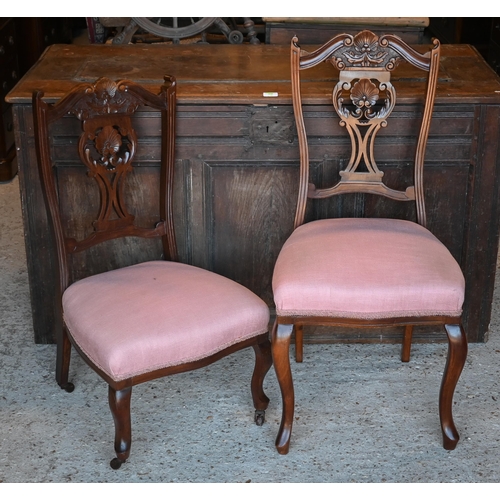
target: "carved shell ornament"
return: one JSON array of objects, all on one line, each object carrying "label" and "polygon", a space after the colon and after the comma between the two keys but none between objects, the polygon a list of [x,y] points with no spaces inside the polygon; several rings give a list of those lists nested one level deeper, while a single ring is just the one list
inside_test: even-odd
[{"label": "carved shell ornament", "polygon": [[[336,86],[333,93],[333,103],[337,113],[341,119],[340,126],[346,126],[346,120],[355,119],[359,126],[365,126],[369,124],[371,120],[376,119],[382,120],[381,125],[383,128],[388,124],[384,121],[390,114],[394,108],[396,96],[394,88],[389,82],[381,83],[377,86],[373,81],[367,78],[361,78],[352,85],[346,82],[339,82]],[[342,95],[343,91],[350,91],[350,102],[353,106],[345,105],[345,101]],[[380,95],[381,90],[384,93]]]},{"label": "carved shell ornament", "polygon": [[377,66],[381,64],[387,55],[387,53],[381,50],[379,44],[379,37],[368,31],[363,31],[354,37],[354,41],[352,49],[346,52],[346,59],[351,65],[362,66]]},{"label": "carved shell ornament", "polygon": [[379,93],[376,85],[371,82],[370,80],[365,78],[358,81],[352,88],[350,96],[353,103],[357,108],[370,108],[375,105],[379,97]]},{"label": "carved shell ornament", "polygon": [[95,93],[97,99],[104,103],[109,102],[115,97],[117,89],[117,85],[115,81],[105,78],[99,80],[96,84],[94,93]]},{"label": "carved shell ornament", "polygon": [[118,112],[125,100],[121,93],[117,93],[118,89],[116,82],[106,78],[102,78],[96,83],[93,95],[93,99],[91,102],[91,106],[95,106],[95,109],[102,109],[106,113]]},{"label": "carved shell ornament", "polygon": [[131,113],[135,111],[140,104],[138,99],[127,93],[123,87],[116,82],[108,78],[104,77],[99,79],[96,83],[88,86],[85,93],[91,98],[85,104],[77,105],[73,112],[79,119],[84,120],[90,117],[100,115],[111,113]]},{"label": "carved shell ornament", "polygon": [[123,163],[127,162],[129,154],[128,152],[124,152],[124,158],[120,158],[118,154],[122,145],[122,139],[119,133],[112,126],[105,126],[98,134],[95,140],[95,148],[101,156],[100,160],[101,164],[109,170]]}]

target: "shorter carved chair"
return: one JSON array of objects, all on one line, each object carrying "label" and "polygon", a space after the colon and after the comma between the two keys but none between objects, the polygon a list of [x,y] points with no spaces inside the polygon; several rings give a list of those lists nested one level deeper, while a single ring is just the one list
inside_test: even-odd
[{"label": "shorter carved chair", "polygon": [[[453,394],[467,356],[467,341],[461,322],[465,283],[460,267],[448,250],[426,227],[423,178],[424,158],[435,97],[439,64],[440,44],[435,39],[429,52],[422,55],[393,34],[380,37],[366,30],[354,36],[346,34],[338,35],[313,52],[302,51],[295,36],[291,43],[291,76],[293,104],[300,149],[300,180],[294,230],[279,254],[273,274],[273,290],[277,316],[272,335],[273,359],[283,398],[283,415],[275,446],[281,454],[288,454],[294,413],[294,392],[289,356],[291,337],[295,328],[297,361],[302,361],[303,324],[362,328],[364,327],[404,326],[402,361],[409,361],[413,325],[443,325],[449,340],[448,358],[442,381],[439,403],[444,448],[454,450],[459,438],[452,417]],[[345,167],[338,172],[338,179],[332,186],[318,187],[310,181],[308,140],[302,102],[307,96],[301,94],[301,73],[323,62],[331,63],[338,75],[333,91],[333,106],[350,140],[350,149],[345,145]],[[396,91],[390,77],[392,72],[402,62],[410,63],[424,75],[425,86],[420,84],[422,95],[405,104],[401,113],[421,118],[418,136],[411,150],[415,156],[404,160],[413,166],[413,184],[409,186],[395,176],[395,168],[387,185],[374,157],[384,147],[375,145],[378,131],[392,126],[389,117],[396,104]],[[307,201],[349,194],[366,197],[382,196],[411,205],[417,221],[383,218],[330,218],[305,222]],[[391,133],[399,135],[396,123]],[[316,155],[320,145],[315,142]]]},{"label": "shorter carved chair", "polygon": [[[130,407],[132,387],[140,383],[205,366],[242,348],[253,347],[256,359],[251,385],[256,424],[262,425],[269,400],[263,390],[263,380],[272,363],[268,333],[269,309],[261,299],[244,287],[220,275],[178,262],[172,211],[174,163],[176,86],[174,77],[166,77],[158,96],[130,81],[112,81],[103,77],[94,84],[81,84],[55,104],[45,102],[41,91],[34,92],[33,99],[36,146],[40,177],[54,237],[59,271],[60,301],[57,305],[63,314],[63,329],[57,333],[57,356],[56,379],[60,387],[71,393],[75,387],[68,380],[71,344],[82,357],[109,385],[109,403],[115,424],[115,457],[110,464],[116,470],[129,457],[131,444],[131,424]],[[53,127],[71,131],[75,120],[71,115],[81,120],[81,133],[75,155],[99,188],[100,204],[97,217],[89,229],[71,219],[71,226],[81,237],[68,236],[68,218],[60,211],[61,201],[72,194],[64,194],[57,178],[66,167],[76,168],[68,153],[58,156],[51,132]],[[120,237],[126,250],[128,237],[149,238],[165,259],[141,262],[113,269],[74,281],[69,261],[78,253]],[[136,110],[142,111],[149,108],[153,110],[149,115],[157,119],[152,129],[161,129],[161,153],[142,150],[141,157],[160,165],[158,211],[152,224],[146,225],[149,215],[137,223],[140,215],[129,212],[128,202],[151,197],[152,193],[134,194],[142,175],[134,167],[136,151],[150,147],[147,140],[142,144],[138,142],[133,120]]]}]

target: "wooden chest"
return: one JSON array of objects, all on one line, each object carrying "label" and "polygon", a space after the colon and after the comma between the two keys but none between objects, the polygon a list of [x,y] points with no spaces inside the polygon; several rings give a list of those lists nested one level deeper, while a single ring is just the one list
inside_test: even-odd
[{"label": "wooden chest", "polygon": [[0,18],[0,182],[9,181],[14,177],[17,171],[15,160],[14,131],[11,106],[5,102],[5,98],[8,92],[13,88],[19,77],[19,68],[18,64],[17,51],[19,43],[19,38],[16,32],[16,28],[14,18]]},{"label": "wooden chest", "polygon": [[389,33],[399,36],[409,44],[422,44],[425,27],[429,25],[429,18],[423,17],[370,17],[366,18],[358,17],[262,17],[265,24],[266,43],[273,44],[282,44],[289,45],[291,37],[296,35],[303,44],[323,44],[338,34],[345,33],[356,33],[364,29],[368,29],[378,35]]},{"label": "wooden chest", "polygon": [[[178,100],[176,166],[176,228],[182,261],[221,273],[252,289],[273,308],[271,277],[276,256],[292,229],[296,198],[290,194],[298,187],[299,154],[291,104],[288,46],[198,45],[87,46],[53,45],[6,98],[13,104],[35,335],[36,343],[52,343],[55,327],[55,268],[51,256],[53,248],[38,179],[32,129],[31,91],[42,89],[48,98],[57,99],[77,82],[96,80],[100,76],[132,79],[157,92],[165,73],[178,78]],[[471,47],[464,45],[444,45],[435,110],[428,144],[425,177],[429,227],[451,251],[463,269],[467,284],[464,323],[470,342],[486,341],[490,317],[499,237],[500,79]],[[348,140],[331,107],[331,79],[336,70],[326,64],[314,70],[302,90],[307,96],[305,113],[311,130],[311,160],[317,185],[325,185],[347,160]],[[388,177],[408,179],[412,154],[411,139],[416,133],[414,118],[421,108],[414,91],[423,85],[420,75],[403,65],[395,71],[399,102],[387,129],[380,133],[378,164]],[[95,194],[72,148],[79,130],[69,117],[67,126],[53,132],[52,145],[56,152],[59,183],[72,195],[61,197],[70,214],[80,212],[91,222],[95,216]],[[411,206],[367,195],[348,196],[331,201],[322,201],[313,207],[316,216],[371,216],[376,213],[391,217],[414,217]],[[147,249],[148,243],[130,240],[126,251],[115,253],[113,241],[78,257],[73,264],[74,277],[160,256],[160,249]],[[159,152],[158,115],[141,113],[139,126],[145,136],[137,158],[137,173],[146,181],[144,191],[133,196],[133,203],[149,203],[149,193],[156,189]],[[356,332],[354,340],[366,342],[400,342],[401,332],[384,330]],[[306,329],[305,341],[346,341],[345,331],[317,331],[313,340]],[[415,333],[416,340],[427,341],[436,338],[424,329]]]}]

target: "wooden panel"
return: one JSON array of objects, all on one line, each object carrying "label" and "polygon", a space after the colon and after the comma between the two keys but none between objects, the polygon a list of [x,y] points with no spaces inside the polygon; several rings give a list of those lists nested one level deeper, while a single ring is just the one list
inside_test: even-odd
[{"label": "wooden panel", "polygon": [[470,191],[467,205],[466,232],[462,262],[467,284],[464,309],[464,321],[468,328],[470,338],[474,341],[486,339],[491,315],[478,313],[484,309],[491,310],[498,250],[499,226],[500,216],[499,212],[500,182],[499,168],[500,164],[500,142],[498,132],[500,124],[500,106],[489,106],[478,109],[477,138],[477,148],[474,152],[473,159],[474,168],[470,180]]},{"label": "wooden panel", "polygon": [[[205,108],[202,113],[191,107],[185,113],[181,109],[179,122],[186,131],[194,116],[201,116],[205,122],[204,128],[220,135],[224,143],[207,141],[207,137],[200,135],[187,145],[178,145],[178,157],[201,154],[202,159],[179,162],[176,174],[176,222],[181,260],[216,271],[247,286],[273,306],[270,280],[274,263],[281,246],[292,229],[295,198],[294,192],[297,186],[298,166],[296,136],[292,131],[293,119],[289,107],[236,110],[233,118],[230,108]],[[465,114],[456,122],[456,133],[451,136],[449,149],[463,154],[459,164],[450,161],[430,164],[426,171],[429,224],[449,247],[456,258],[461,259],[469,168],[470,143],[464,142],[464,152],[457,145],[460,135],[470,136],[471,121]],[[76,120],[67,118],[67,124],[52,131],[54,156],[60,166],[59,185],[65,194],[61,199],[70,222],[84,211],[88,226],[94,219],[98,205],[98,190],[81,168],[71,167],[79,162],[74,148],[68,148],[68,144],[76,144],[78,130],[73,126]],[[323,187],[333,183],[348,160],[348,141],[331,113],[317,107],[314,113],[308,113],[312,128],[328,140],[311,149],[315,166],[312,181]],[[382,216],[415,219],[413,204],[403,204],[367,195],[349,195],[329,200],[318,200],[315,204],[315,217]],[[159,117],[152,114],[141,114],[138,126],[143,133],[137,152],[136,175],[140,175],[144,186],[130,198],[130,206],[147,203],[157,188],[157,169],[148,166],[158,161],[160,152],[157,141]],[[387,134],[381,147],[379,167],[384,171],[389,186],[400,189],[411,183],[411,160],[414,150],[398,136]],[[93,256],[75,258],[76,278],[122,265],[138,262],[134,254],[151,258],[146,242],[130,242],[128,252],[111,260],[105,258],[116,246],[111,242],[103,246],[101,257],[95,249]],[[245,141],[249,160],[230,160],[235,146],[226,135],[231,132],[226,128],[213,126],[228,115],[241,125],[233,130],[234,135],[251,136],[252,141]],[[397,126],[414,134],[410,113],[401,111]],[[285,161],[267,160],[271,146],[275,152],[278,146]],[[447,204],[460,214],[449,223]],[[153,205],[146,209],[153,220],[159,214]],[[454,186],[451,195],[446,192],[451,178]],[[433,136],[437,148],[443,149],[443,143]],[[328,137],[332,123],[338,130]],[[448,119],[452,112],[442,112]],[[252,161],[252,154],[262,159]],[[77,236],[84,236],[80,227]],[[398,163],[388,164],[386,158]]]},{"label": "wooden panel", "polygon": [[56,306],[56,268],[54,260],[55,250],[49,227],[37,169],[37,162],[34,148],[32,112],[29,106],[18,108],[14,107],[15,141],[22,146],[17,152],[17,159],[19,167],[19,181],[21,193],[21,201],[26,233],[25,239],[32,311],[35,342],[46,343],[54,342],[56,331],[61,325],[57,322]]},{"label": "wooden panel", "polygon": [[294,212],[296,195],[293,188],[297,185],[298,171],[298,163],[286,164],[275,161],[265,163],[215,162],[204,165],[206,179],[205,205],[207,224],[207,231],[208,253],[211,259],[210,268],[214,271],[231,278],[246,286],[263,298],[270,307],[274,306],[271,284],[272,273],[277,256],[286,238],[293,231],[293,221],[290,215]]}]

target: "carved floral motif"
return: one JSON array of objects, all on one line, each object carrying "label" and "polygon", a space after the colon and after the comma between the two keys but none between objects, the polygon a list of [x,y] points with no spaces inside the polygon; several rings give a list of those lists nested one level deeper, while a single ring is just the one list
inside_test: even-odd
[{"label": "carved floral motif", "polygon": [[139,100],[127,93],[125,89],[118,83],[108,78],[103,77],[94,84],[89,85],[85,92],[89,98],[84,104],[81,102],[76,106],[73,112],[78,118],[83,120],[90,117],[112,113],[131,113],[135,111],[139,104]]},{"label": "carved floral motif", "polygon": [[347,61],[352,65],[359,66],[375,66],[380,65],[387,56],[387,52],[380,50],[379,39],[375,34],[369,31],[363,31],[354,37],[352,50],[346,52]]},{"label": "carved floral motif", "polygon": [[340,70],[343,70],[349,67],[370,67],[383,68],[388,71],[392,71],[402,59],[394,49],[390,47],[387,41],[384,37],[379,37],[369,30],[365,30],[353,37],[349,35],[343,41],[342,46],[337,49],[330,55],[330,62]]}]

